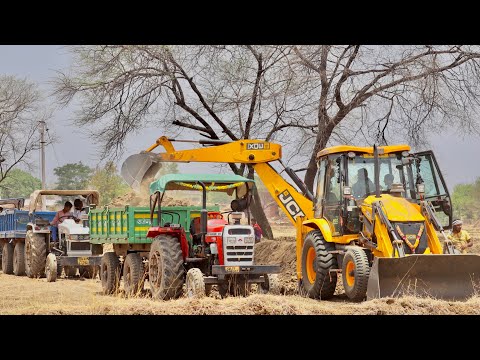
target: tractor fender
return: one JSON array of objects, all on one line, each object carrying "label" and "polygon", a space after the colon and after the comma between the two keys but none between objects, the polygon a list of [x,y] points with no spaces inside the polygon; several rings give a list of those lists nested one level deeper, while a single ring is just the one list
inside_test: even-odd
[{"label": "tractor fender", "polygon": [[325,219],[321,218],[323,219],[310,219],[303,222],[302,224],[307,227],[320,230],[326,242],[333,242],[332,233],[330,227],[328,223]]}]

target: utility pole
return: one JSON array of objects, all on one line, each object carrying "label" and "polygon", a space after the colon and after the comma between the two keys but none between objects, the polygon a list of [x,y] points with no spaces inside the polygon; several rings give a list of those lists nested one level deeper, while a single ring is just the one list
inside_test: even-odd
[{"label": "utility pole", "polygon": [[[46,189],[46,184],[45,163],[45,131],[46,125],[45,121],[39,121],[40,125],[40,131],[41,157],[41,161],[42,189]],[[46,197],[42,195],[42,210],[45,211],[46,209]]]}]

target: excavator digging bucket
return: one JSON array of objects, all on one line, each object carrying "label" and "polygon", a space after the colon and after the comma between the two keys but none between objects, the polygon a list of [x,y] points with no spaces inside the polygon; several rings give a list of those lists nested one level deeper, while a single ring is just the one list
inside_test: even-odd
[{"label": "excavator digging bucket", "polygon": [[410,295],[448,300],[464,300],[480,292],[480,256],[471,254],[459,255],[435,255],[415,255],[399,258],[375,258],[370,274],[367,290],[367,299],[386,297],[396,297],[404,295]]},{"label": "excavator digging bucket", "polygon": [[121,174],[123,178],[134,190],[139,191],[143,188],[148,186],[153,181],[155,176],[162,166],[161,162],[157,161],[155,154],[149,153],[142,153],[129,156],[123,163],[121,169]]}]

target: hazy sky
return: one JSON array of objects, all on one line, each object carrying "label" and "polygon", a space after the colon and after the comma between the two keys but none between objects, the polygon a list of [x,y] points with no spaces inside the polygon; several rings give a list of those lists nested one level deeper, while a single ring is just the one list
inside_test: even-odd
[{"label": "hazy sky", "polygon": [[[62,46],[0,46],[0,73],[14,75],[28,78],[38,83],[46,96],[52,91],[49,82],[55,75],[55,70],[65,69],[69,66],[71,58],[66,48]],[[86,129],[78,129],[72,122],[72,113],[75,106],[70,106],[60,111],[56,111],[49,125],[51,132],[56,134],[58,141],[52,146],[48,146],[46,153],[47,161],[46,167],[47,173],[47,182],[55,182],[53,168],[72,162],[81,161],[91,166],[95,166],[98,161],[95,155],[95,149]],[[466,182],[471,182],[480,176],[480,167],[474,157],[480,152],[480,142],[478,137],[468,136],[464,138],[446,133],[440,136],[436,136],[429,139],[451,192],[455,184]],[[162,129],[145,129],[145,131],[129,138],[127,144],[127,155],[141,151],[154,142],[156,138],[162,134]],[[182,165],[183,170],[195,173],[205,171],[206,167],[199,164]],[[49,102],[54,105],[54,99],[49,98]],[[40,177],[40,170],[38,170],[36,176]]]}]

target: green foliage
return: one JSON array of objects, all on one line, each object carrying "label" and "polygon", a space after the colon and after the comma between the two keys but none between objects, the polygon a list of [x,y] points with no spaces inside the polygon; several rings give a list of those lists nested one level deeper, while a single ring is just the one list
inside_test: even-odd
[{"label": "green foliage", "polygon": [[467,184],[460,184],[455,186],[452,196],[452,200],[454,213],[454,218],[461,218],[464,220],[475,221],[480,219],[480,178],[476,178],[478,179],[473,183]]},{"label": "green foliage", "polygon": [[41,189],[41,180],[20,169],[12,169],[8,174],[4,180],[0,184],[0,192],[1,198],[28,198],[33,191],[37,189]]},{"label": "green foliage", "polygon": [[94,189],[99,191],[100,195],[100,205],[108,204],[114,199],[127,193],[130,189],[117,172],[117,168],[113,162],[107,162],[104,168],[97,168],[92,176],[89,184],[89,188]]},{"label": "green foliage", "polygon": [[78,163],[70,163],[60,167],[55,168],[54,172],[57,177],[57,184],[56,189],[65,190],[77,190],[86,189],[91,178],[93,169],[85,165],[81,161]]}]

